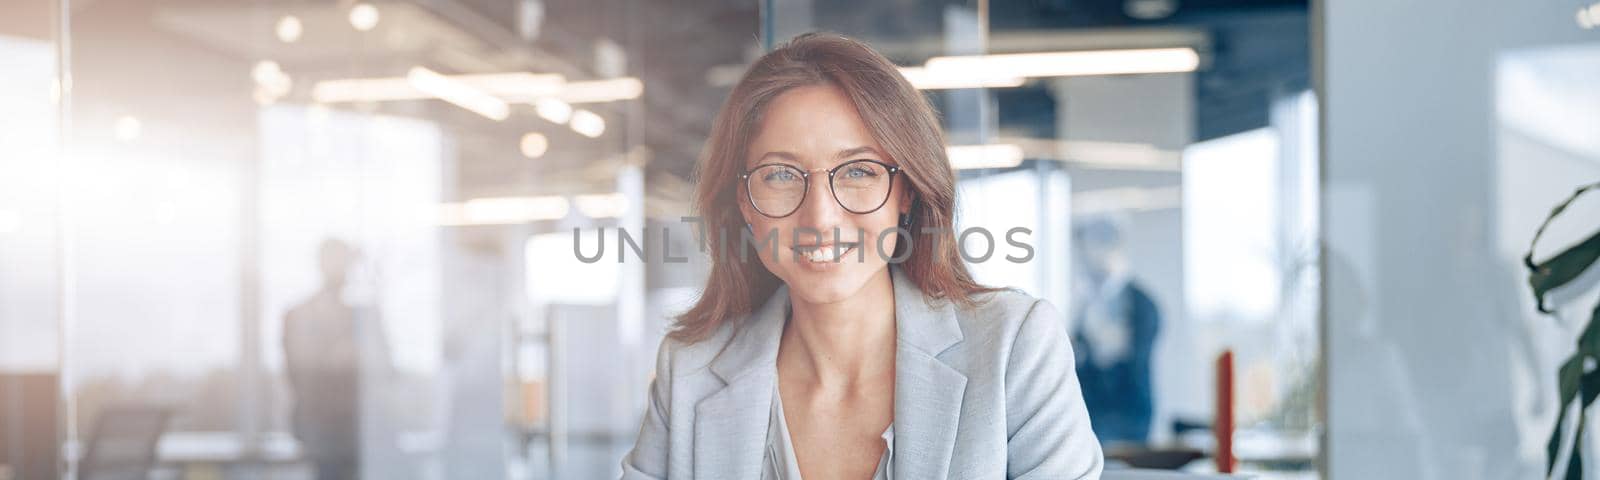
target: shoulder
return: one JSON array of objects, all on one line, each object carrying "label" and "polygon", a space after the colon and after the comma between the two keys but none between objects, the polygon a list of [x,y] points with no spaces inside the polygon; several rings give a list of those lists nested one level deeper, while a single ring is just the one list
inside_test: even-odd
[{"label": "shoulder", "polygon": [[1016,288],[1006,288],[1000,290],[979,294],[974,297],[977,303],[970,310],[970,315],[987,318],[1021,319],[1032,313],[1041,306],[1053,309],[1053,305],[1046,301],[1028,294]]},{"label": "shoulder", "polygon": [[1033,331],[1042,327],[1059,326],[1064,335],[1064,318],[1051,302],[1030,295],[1014,288],[1008,288],[975,296],[976,305],[966,308],[957,308],[957,315],[964,335],[971,341],[975,336],[980,341],[1008,344],[1026,331]]},{"label": "shoulder", "polygon": [[739,326],[747,319],[742,317],[722,322],[712,333],[704,338],[692,341],[676,338],[670,335],[664,337],[658,349],[657,364],[658,376],[665,374],[678,377],[707,371],[711,362],[728,346],[739,331]]}]

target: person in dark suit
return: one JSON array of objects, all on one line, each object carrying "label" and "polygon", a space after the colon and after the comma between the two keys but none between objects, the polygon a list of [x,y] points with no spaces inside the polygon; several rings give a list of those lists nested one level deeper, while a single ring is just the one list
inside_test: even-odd
[{"label": "person in dark suit", "polygon": [[1154,409],[1151,362],[1152,352],[1161,321],[1155,302],[1129,274],[1123,252],[1122,228],[1116,220],[1109,217],[1096,217],[1079,222],[1074,230],[1074,247],[1079,258],[1079,275],[1074,284],[1073,335],[1078,376],[1094,430],[1103,444],[1145,444],[1150,432]]}]

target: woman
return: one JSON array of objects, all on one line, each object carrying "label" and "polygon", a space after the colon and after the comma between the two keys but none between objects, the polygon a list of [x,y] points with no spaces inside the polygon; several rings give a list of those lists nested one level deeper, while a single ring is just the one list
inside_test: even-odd
[{"label": "woman", "polygon": [[705,224],[713,265],[704,294],[661,345],[640,436],[622,464],[625,479],[1002,478],[1090,479],[1099,477],[1103,460],[1084,407],[1061,315],[1049,304],[1015,291],[984,288],[971,278],[959,256],[952,232],[955,182],[933,110],[886,59],[859,42],[833,35],[803,35],[759,59],[736,85],[716,119],[699,172],[696,203]]}]

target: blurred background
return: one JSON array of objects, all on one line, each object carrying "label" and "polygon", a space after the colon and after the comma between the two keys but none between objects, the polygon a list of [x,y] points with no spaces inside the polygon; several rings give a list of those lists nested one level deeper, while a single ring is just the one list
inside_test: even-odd
[{"label": "blurred background", "polygon": [[[1545,214],[1577,186],[1600,180],[1600,5],[1568,0],[1352,0],[1313,5],[1304,0],[391,0],[6,0],[0,7],[0,479],[475,479],[614,478],[639,426],[659,339],[697,296],[708,268],[688,216],[694,166],[716,110],[751,60],[792,36],[821,29],[860,38],[891,58],[940,111],[960,189],[958,228],[1029,229],[1030,261],[1004,262],[1008,244],[972,267],[982,283],[1016,287],[1060,305],[1093,421],[1113,465],[1215,472],[1219,447],[1260,478],[1539,478],[1556,409],[1556,369],[1582,324],[1583,301],[1550,316],[1535,312],[1520,261]],[[1576,203],[1542,240],[1553,251],[1600,226],[1600,200]],[[637,237],[652,261],[619,260],[618,230]],[[574,244],[607,248],[600,262],[581,262]],[[987,249],[981,234],[963,238],[970,253]]]}]

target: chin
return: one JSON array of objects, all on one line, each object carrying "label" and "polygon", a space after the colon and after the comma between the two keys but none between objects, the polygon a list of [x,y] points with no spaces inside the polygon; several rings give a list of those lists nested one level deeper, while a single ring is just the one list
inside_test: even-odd
[{"label": "chin", "polygon": [[821,272],[802,269],[794,269],[786,272],[783,279],[788,286],[791,294],[812,304],[827,304],[840,302],[855,296],[873,276],[885,269],[886,265],[842,264],[835,266],[844,267]]}]

